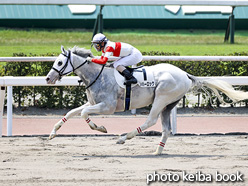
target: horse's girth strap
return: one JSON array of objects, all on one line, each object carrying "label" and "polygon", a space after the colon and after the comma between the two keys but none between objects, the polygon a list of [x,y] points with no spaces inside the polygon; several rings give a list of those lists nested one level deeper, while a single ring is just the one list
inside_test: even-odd
[{"label": "horse's girth strap", "polygon": [[127,109],[128,111],[130,107],[131,97],[131,84],[127,84],[126,87],[126,91],[125,106],[125,112]]},{"label": "horse's girth strap", "polygon": [[147,81],[147,76],[146,71],[143,67],[142,69],[144,78],[144,81]]}]

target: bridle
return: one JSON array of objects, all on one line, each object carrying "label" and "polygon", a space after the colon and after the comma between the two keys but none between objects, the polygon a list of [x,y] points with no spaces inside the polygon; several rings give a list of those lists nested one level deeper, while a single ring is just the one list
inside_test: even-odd
[{"label": "bridle", "polygon": [[[71,52],[72,51],[68,50],[68,56],[62,52],[61,54],[65,56],[67,59],[67,60],[64,66],[59,70],[53,67],[51,68],[54,70],[59,74],[59,81],[62,77],[63,76],[69,74],[71,72],[75,72],[75,70],[76,70],[84,65],[88,62],[86,58],[85,61],[77,67],[75,68],[72,63],[71,58]],[[102,65],[102,68],[100,72],[94,81],[87,86],[86,89],[87,89],[93,85],[97,80],[101,74],[103,70],[105,65]],[[67,67],[70,62],[70,66],[71,65],[73,70],[65,73],[64,72]],[[79,80],[79,85],[80,83],[81,82],[83,81],[81,80]]]},{"label": "bridle", "polygon": [[[61,80],[62,76],[69,74],[71,72],[73,72],[82,66],[86,63],[87,63],[87,60],[86,60],[81,64],[77,67],[75,69],[74,67],[71,60],[71,52],[72,51],[68,50],[68,57],[66,54],[62,53],[61,54],[65,56],[67,59],[67,60],[64,66],[59,70],[53,67],[51,68],[54,70],[58,73],[60,77],[59,77]],[[67,67],[70,62],[70,66],[71,65],[73,70],[65,73],[64,72]]]}]

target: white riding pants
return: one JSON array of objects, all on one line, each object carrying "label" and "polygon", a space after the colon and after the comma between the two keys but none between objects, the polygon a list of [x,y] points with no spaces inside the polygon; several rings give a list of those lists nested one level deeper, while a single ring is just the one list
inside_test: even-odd
[{"label": "white riding pants", "polygon": [[115,69],[119,66],[121,65],[124,66],[128,66],[135,65],[140,62],[142,61],[142,55],[140,51],[138,49],[134,48],[133,47],[131,54],[127,56],[123,57],[122,57],[114,62],[113,65]]}]

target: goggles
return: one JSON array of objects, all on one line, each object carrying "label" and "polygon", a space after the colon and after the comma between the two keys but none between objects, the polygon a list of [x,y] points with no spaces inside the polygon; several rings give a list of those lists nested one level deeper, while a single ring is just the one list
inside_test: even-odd
[{"label": "goggles", "polygon": [[97,51],[101,51],[102,46],[100,45],[103,43],[92,43],[92,44]]}]

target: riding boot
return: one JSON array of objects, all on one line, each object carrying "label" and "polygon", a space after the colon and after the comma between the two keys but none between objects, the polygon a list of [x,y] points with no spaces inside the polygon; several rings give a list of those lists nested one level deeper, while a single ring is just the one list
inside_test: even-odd
[{"label": "riding boot", "polygon": [[124,72],[123,70],[121,74],[126,78],[126,84],[130,85],[131,84],[136,84],[137,83],[137,79],[131,74],[129,70],[125,69]]}]

